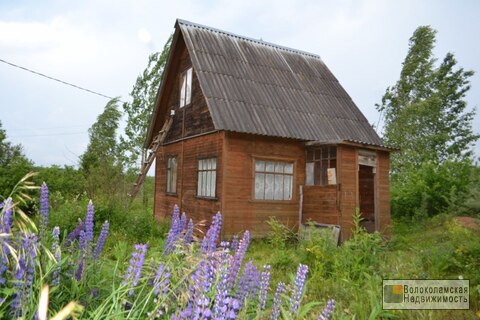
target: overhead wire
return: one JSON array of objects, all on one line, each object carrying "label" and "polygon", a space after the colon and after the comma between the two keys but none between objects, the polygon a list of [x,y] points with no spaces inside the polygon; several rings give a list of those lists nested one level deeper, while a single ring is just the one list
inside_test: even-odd
[{"label": "overhead wire", "polygon": [[53,77],[37,71],[35,71],[26,67],[10,62],[0,58],[0,62],[7,64],[16,68],[18,68],[36,75],[64,84],[75,88],[81,90],[106,98],[110,100],[114,98],[105,94],[79,86],[69,82]]}]

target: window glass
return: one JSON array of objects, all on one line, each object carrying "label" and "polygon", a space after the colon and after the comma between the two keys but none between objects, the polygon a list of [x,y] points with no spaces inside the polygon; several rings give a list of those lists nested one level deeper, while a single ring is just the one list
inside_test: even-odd
[{"label": "window glass", "polygon": [[[328,185],[329,183],[333,184],[336,183],[336,177],[331,176],[330,181],[328,178],[328,169],[336,168],[336,147],[332,146],[327,146],[323,147],[311,148],[307,150],[307,157],[305,181],[305,185]],[[308,154],[314,154],[313,161],[308,158]],[[336,175],[336,170],[330,172],[334,175]]]},{"label": "window glass", "polygon": [[292,196],[293,182],[293,163],[280,161],[271,161],[255,160],[255,183],[254,198],[260,200],[291,200]]},{"label": "window glass", "polygon": [[217,168],[216,164],[217,158],[210,158],[208,159],[202,159],[198,160],[197,190],[197,196],[214,198],[216,195],[216,168]]},{"label": "window glass", "polygon": [[167,175],[166,192],[169,193],[176,193],[177,172],[177,157],[175,156],[171,156],[167,158]]},{"label": "window glass", "polygon": [[191,96],[192,88],[191,90],[192,82],[192,68],[188,68],[181,76],[180,87],[180,107],[183,107],[191,103]]}]

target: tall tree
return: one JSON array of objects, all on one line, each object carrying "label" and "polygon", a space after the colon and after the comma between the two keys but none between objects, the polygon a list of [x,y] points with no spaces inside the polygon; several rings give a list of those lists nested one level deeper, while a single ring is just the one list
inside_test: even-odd
[{"label": "tall tree", "polygon": [[20,181],[33,167],[33,163],[25,156],[21,145],[15,145],[8,141],[7,138],[6,131],[2,128],[2,124],[0,120],[0,201],[3,200],[2,197],[7,197],[19,180]]},{"label": "tall tree", "polygon": [[80,158],[80,168],[85,177],[86,183],[86,187],[89,197],[105,196],[110,199],[121,190],[123,169],[120,154],[120,149],[117,142],[117,131],[122,114],[119,110],[119,98],[114,98],[108,102],[102,114],[99,115],[96,121],[89,130],[89,136],[90,140],[86,151]]},{"label": "tall tree", "polygon": [[409,42],[409,49],[399,79],[394,86],[388,88],[377,108],[385,116],[384,131],[384,139],[387,144],[401,148],[399,152],[392,153],[391,163],[392,179],[392,208],[394,214],[410,215],[421,214],[433,215],[447,209],[454,202],[460,202],[465,198],[470,185],[469,174],[472,168],[472,146],[479,136],[473,132],[472,125],[475,110],[468,111],[465,96],[470,88],[470,79],[474,73],[457,66],[457,61],[452,53],[448,53],[437,67],[433,52],[436,32],[429,26],[421,26],[416,29]]},{"label": "tall tree", "polygon": [[157,91],[160,85],[167,60],[172,39],[171,35],[163,48],[162,52],[157,52],[150,55],[147,67],[137,79],[131,93],[132,102],[123,104],[123,109],[127,116],[127,122],[125,130],[125,136],[121,136],[121,143],[124,156],[124,162],[126,166],[134,169],[138,169],[138,161],[139,157],[144,158],[145,151],[143,146],[155,102]]},{"label": "tall tree", "polygon": [[385,114],[384,138],[386,143],[400,148],[401,152],[392,155],[392,170],[394,174],[400,173],[405,166],[417,166],[426,161],[441,163],[446,160],[459,160],[471,157],[472,153],[472,143],[478,139],[478,135],[474,134],[472,128],[472,121],[476,111],[466,111],[467,104],[464,98],[470,87],[470,78],[474,73],[458,67],[457,62],[452,53],[448,53],[439,66],[435,67],[436,60],[433,53],[436,31],[429,26],[422,26],[416,29],[409,42],[409,51],[403,63],[403,67],[399,79],[395,85],[387,89],[377,109]]}]

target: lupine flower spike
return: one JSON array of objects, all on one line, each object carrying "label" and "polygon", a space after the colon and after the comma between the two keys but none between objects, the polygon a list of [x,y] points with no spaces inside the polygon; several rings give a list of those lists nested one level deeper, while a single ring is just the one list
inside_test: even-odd
[{"label": "lupine flower spike", "polygon": [[93,259],[95,260],[99,259],[100,256],[102,252],[108,236],[109,230],[109,222],[105,221],[103,225],[99,236],[93,252]]},{"label": "lupine flower spike", "polygon": [[[58,264],[60,262],[62,258],[62,254],[61,249],[59,245],[59,239],[60,229],[57,225],[53,230],[52,235],[53,238],[51,250]],[[52,285],[59,285],[60,283],[60,278],[61,268],[59,264],[55,269],[52,274]]]},{"label": "lupine flower spike", "polygon": [[87,212],[85,220],[85,239],[88,247],[93,241],[94,235],[94,206],[91,200],[90,200],[87,207]]},{"label": "lupine flower spike", "polygon": [[39,233],[40,239],[42,243],[45,243],[46,239],[46,233],[48,229],[49,217],[49,191],[47,186],[45,182],[43,182],[40,189],[40,203],[39,214],[40,212],[39,221]]},{"label": "lupine flower spike", "polygon": [[286,289],[285,285],[283,282],[279,282],[275,293],[272,307],[271,311],[270,320],[277,320],[280,315],[282,300],[282,299],[281,295],[285,293]]},{"label": "lupine flower spike", "polygon": [[323,310],[318,319],[319,320],[330,320],[333,315],[335,308],[335,300],[331,299],[329,300],[328,301],[326,306]]},{"label": "lupine flower spike", "polygon": [[305,285],[306,277],[306,275],[308,271],[308,266],[300,264],[297,270],[297,273],[296,278],[294,284],[292,295],[290,301],[290,307],[293,314],[296,315],[298,312],[298,310],[303,293]]},{"label": "lupine flower spike", "polygon": [[134,287],[137,285],[140,278],[143,265],[147,249],[147,244],[135,244],[135,250],[132,254],[127,272],[125,278],[123,282],[124,285],[130,283],[129,296],[133,296],[134,292]]},{"label": "lupine flower spike", "polygon": [[[0,216],[0,233],[7,234],[11,233],[11,229],[13,222],[13,213],[12,200],[13,199],[9,198],[2,203],[2,216]],[[2,243],[0,247],[2,251],[1,250],[0,257],[0,285],[5,285],[6,279],[4,276],[8,268],[8,256],[10,252],[9,243],[9,237],[4,237],[0,239]]]},{"label": "lupine flower spike", "polygon": [[16,319],[21,316],[21,311],[26,298],[31,294],[31,289],[33,284],[37,253],[38,239],[36,235],[32,233],[26,234],[22,240],[18,265],[14,275],[16,280],[15,287],[15,292],[10,307],[13,315]]}]

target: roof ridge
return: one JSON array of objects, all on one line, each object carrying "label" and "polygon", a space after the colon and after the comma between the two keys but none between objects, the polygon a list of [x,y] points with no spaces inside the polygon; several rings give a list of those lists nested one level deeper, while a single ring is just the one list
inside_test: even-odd
[{"label": "roof ridge", "polygon": [[230,32],[208,26],[181,19],[177,19],[177,23],[181,25],[190,26],[201,29],[204,29],[213,32],[215,32],[229,36],[252,42],[258,44],[266,46],[293,53],[295,53],[314,58],[322,60],[320,55],[315,54],[308,52],[292,48],[276,44],[262,40],[252,38],[245,36],[240,35]]}]

